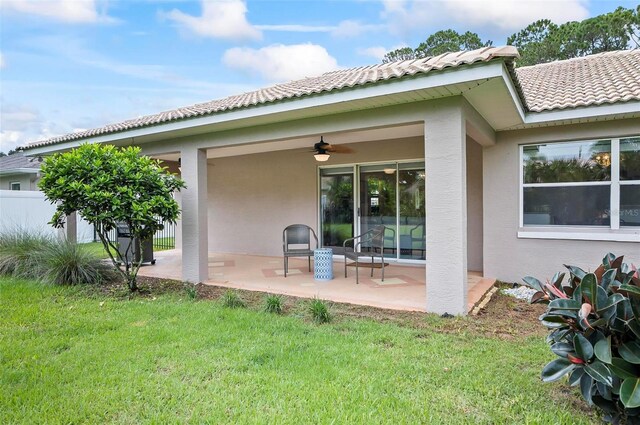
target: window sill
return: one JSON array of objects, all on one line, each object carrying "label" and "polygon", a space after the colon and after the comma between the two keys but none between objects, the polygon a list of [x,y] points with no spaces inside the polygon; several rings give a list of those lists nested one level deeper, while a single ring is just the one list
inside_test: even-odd
[{"label": "window sill", "polygon": [[603,231],[598,231],[595,229],[569,229],[565,228],[559,229],[552,229],[546,228],[544,229],[522,228],[517,232],[517,237],[523,239],[545,239],[568,240],[582,240],[601,241],[624,242],[640,242],[640,228],[617,230],[603,229]]}]

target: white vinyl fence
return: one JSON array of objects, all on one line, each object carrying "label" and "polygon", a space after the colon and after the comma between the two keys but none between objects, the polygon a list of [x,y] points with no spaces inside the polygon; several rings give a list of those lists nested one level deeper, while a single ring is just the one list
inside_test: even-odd
[{"label": "white vinyl fence", "polygon": [[[51,219],[55,211],[55,207],[45,199],[44,194],[39,191],[20,191],[0,190],[0,233],[13,230],[17,228],[35,232],[39,232],[54,236],[58,236],[58,230],[47,224]],[[93,226],[83,220],[78,219],[77,226],[77,242],[93,242]]]}]

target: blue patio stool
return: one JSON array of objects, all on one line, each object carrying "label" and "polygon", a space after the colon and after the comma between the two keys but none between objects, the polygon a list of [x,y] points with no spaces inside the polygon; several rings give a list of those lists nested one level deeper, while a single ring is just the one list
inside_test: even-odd
[{"label": "blue patio stool", "polygon": [[318,281],[328,281],[333,279],[333,250],[329,248],[314,249],[314,279]]}]

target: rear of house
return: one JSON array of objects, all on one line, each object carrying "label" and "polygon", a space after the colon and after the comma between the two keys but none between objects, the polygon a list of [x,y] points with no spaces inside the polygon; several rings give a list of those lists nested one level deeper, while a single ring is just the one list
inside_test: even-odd
[{"label": "rear of house", "polygon": [[[620,51],[523,68],[513,66],[519,55],[515,48],[507,46],[337,71],[227,98],[26,145],[27,155],[43,155],[66,150],[85,142],[141,146],[145,153],[161,159],[186,180],[188,188],[178,195],[183,212],[177,244],[181,247],[183,279],[194,282],[209,280],[208,252],[225,252],[280,256],[282,228],[293,223],[305,223],[318,230],[321,245],[340,252],[343,240],[382,223],[389,228],[384,256],[394,263],[424,267],[427,312],[464,314],[467,310],[467,272],[473,271],[506,281],[518,281],[525,275],[548,278],[565,263],[593,268],[607,251],[627,255],[632,263],[640,260],[640,50]],[[321,163],[309,151],[321,137],[329,143],[343,147]]]}]

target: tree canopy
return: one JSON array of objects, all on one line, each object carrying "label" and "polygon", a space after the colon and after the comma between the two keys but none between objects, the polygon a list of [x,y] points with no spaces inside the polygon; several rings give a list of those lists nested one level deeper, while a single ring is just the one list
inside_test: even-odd
[{"label": "tree canopy", "polygon": [[[71,151],[46,158],[42,167],[42,177],[38,185],[49,201],[56,204],[56,211],[50,223],[58,229],[64,226],[66,216],[76,212],[94,227],[116,269],[126,281],[131,291],[137,290],[136,278],[141,262],[130,250],[135,250],[134,239],[146,240],[162,229],[165,222],[175,223],[180,213],[178,204],[173,197],[174,192],[186,186],[182,180],[166,171],[157,160],[141,155],[138,147],[117,148],[109,145],[85,144]],[[124,255],[118,250],[117,241],[111,239],[110,232],[119,225],[126,226],[130,241]]]},{"label": "tree canopy", "polygon": [[557,25],[548,20],[539,20],[507,38],[507,44],[517,47],[522,58],[517,63],[521,66],[532,65],[557,60],[561,60],[609,51],[622,50],[632,47],[640,47],[640,5],[635,10],[619,7],[613,12],[604,14],[578,22],[574,21]]},{"label": "tree canopy", "polygon": [[[577,57],[609,51],[640,47],[640,4],[635,10],[619,7],[614,11],[580,21],[573,21],[558,25],[547,19],[538,20],[508,37],[505,43],[518,48],[521,56],[516,65],[523,66]],[[478,34],[468,31],[462,34],[452,29],[438,31],[431,35],[416,48],[404,47],[388,52],[383,59],[383,63],[436,56],[444,53],[476,49],[493,45],[491,40],[482,40]]]},{"label": "tree canopy", "polygon": [[450,52],[465,50],[472,50],[492,45],[492,40],[482,41],[478,34],[467,31],[463,35],[451,29],[439,31],[431,35],[415,49],[408,47],[399,48],[386,54],[383,59],[383,63],[401,60],[405,60],[435,56]]}]

